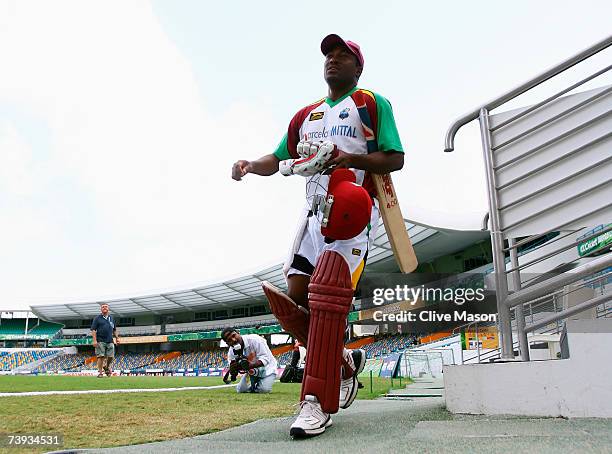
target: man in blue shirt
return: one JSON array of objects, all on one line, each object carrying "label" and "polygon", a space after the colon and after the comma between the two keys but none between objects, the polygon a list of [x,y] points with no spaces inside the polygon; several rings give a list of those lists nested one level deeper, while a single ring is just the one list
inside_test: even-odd
[{"label": "man in blue shirt", "polygon": [[104,371],[109,378],[112,372],[110,367],[115,355],[115,344],[119,344],[119,339],[116,330],[115,322],[112,316],[109,312],[109,308],[108,304],[102,304],[100,308],[102,313],[93,320],[91,328],[94,348],[97,358],[98,374],[98,378],[104,377]]}]

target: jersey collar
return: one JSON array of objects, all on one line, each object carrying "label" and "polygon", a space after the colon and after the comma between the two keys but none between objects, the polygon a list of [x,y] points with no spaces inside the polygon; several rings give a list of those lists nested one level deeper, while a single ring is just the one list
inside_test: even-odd
[{"label": "jersey collar", "polygon": [[354,88],[353,88],[348,92],[344,95],[337,99],[337,100],[333,101],[328,97],[325,98],[325,103],[332,107],[332,108],[341,102],[356,91],[359,89],[356,85]]}]

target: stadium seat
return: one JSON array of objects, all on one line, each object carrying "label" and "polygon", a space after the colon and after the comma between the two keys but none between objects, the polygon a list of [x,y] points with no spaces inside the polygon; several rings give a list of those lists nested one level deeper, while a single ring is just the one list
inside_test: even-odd
[{"label": "stadium seat", "polygon": [[23,351],[9,352],[0,356],[0,370],[13,370],[57,353],[57,350],[27,350]]}]

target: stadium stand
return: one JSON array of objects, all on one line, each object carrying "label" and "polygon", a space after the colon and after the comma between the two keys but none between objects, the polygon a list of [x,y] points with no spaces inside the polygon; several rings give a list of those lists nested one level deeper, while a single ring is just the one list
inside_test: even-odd
[{"label": "stadium stand", "polygon": [[[143,369],[144,368],[170,370],[218,368],[223,368],[227,363],[227,349],[216,348],[211,350],[178,352],[180,351],[140,353],[130,352],[117,354],[112,369],[123,371]],[[76,372],[95,368],[95,358],[92,351],[75,354],[61,354],[35,368],[33,373],[55,373],[59,371],[65,371]],[[380,358],[391,353],[402,351],[418,344],[416,335],[396,334],[398,335],[383,335],[375,337],[373,342],[359,346],[366,351],[367,358]],[[58,350],[42,351],[7,353],[6,351],[0,352],[0,360],[1,370],[11,370],[32,361],[54,354]],[[291,345],[274,347],[280,352],[276,356],[279,366],[283,367],[290,362],[292,354]]]},{"label": "stadium stand", "polygon": [[25,331],[25,319],[2,319],[0,326],[0,335],[10,335],[23,334]]},{"label": "stadium stand", "polygon": [[[193,369],[219,367],[224,367],[226,360],[226,353],[223,349],[213,351],[191,352],[178,355],[176,358],[168,359],[163,359],[169,353],[128,353],[118,354],[113,364],[113,369],[118,370],[134,370],[149,367],[157,369],[175,370],[178,369]],[[92,354],[81,353],[76,355],[61,355],[38,367],[34,372],[78,371],[84,369],[91,369],[95,368]]]},{"label": "stadium stand", "polygon": [[238,328],[273,325],[278,323],[274,316],[269,314],[267,315],[246,317],[212,321],[183,323],[167,324],[165,327],[165,332],[174,334],[198,331],[216,330],[220,330],[226,327],[234,327]]},{"label": "stadium stand", "polygon": [[[149,335],[157,335],[161,333],[161,325],[147,325],[145,326],[117,327],[122,337]],[[62,329],[62,338],[70,339],[79,338],[83,338],[91,336],[91,331],[89,327],[85,328],[66,328]]]},{"label": "stadium stand", "polygon": [[215,368],[224,367],[226,363],[226,350],[218,350],[184,353],[174,358],[161,361],[155,365],[157,368],[170,369],[174,370],[179,369],[188,369]]},{"label": "stadium stand", "polygon": [[119,370],[128,370],[139,369],[151,365],[155,365],[157,368],[156,360],[161,357],[164,353],[148,353],[144,354],[132,353],[118,354],[113,364],[113,368]]},{"label": "stadium stand", "polygon": [[92,356],[91,354],[79,353],[81,354],[60,355],[43,364],[34,370],[34,372],[55,372],[59,370],[69,371],[70,370],[80,370],[84,364],[86,360]]},{"label": "stadium stand", "polygon": [[[30,318],[27,325],[28,329],[27,333],[33,335],[43,335],[48,336],[51,338],[58,334],[63,326],[62,324],[49,322],[34,318]],[[2,318],[0,322],[0,335],[23,335],[26,331],[26,319],[22,318]]]},{"label": "stadium stand", "polygon": [[38,325],[34,325],[28,332],[30,334],[38,334],[47,335],[51,338],[55,336],[61,329],[62,325],[41,320],[39,320]]},{"label": "stadium stand", "polygon": [[29,363],[34,362],[57,353],[57,350],[50,350],[48,351],[32,351],[2,352],[6,354],[0,356],[0,370],[13,370]]},{"label": "stadium stand", "polygon": [[362,346],[361,348],[366,351],[366,356],[368,359],[375,358],[399,351],[402,351],[417,344],[417,340],[415,335],[401,334],[396,335],[386,335],[378,337],[374,342]]}]

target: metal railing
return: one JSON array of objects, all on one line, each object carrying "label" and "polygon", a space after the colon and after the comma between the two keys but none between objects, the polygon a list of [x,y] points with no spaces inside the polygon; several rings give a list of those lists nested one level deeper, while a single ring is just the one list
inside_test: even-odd
[{"label": "metal railing", "polygon": [[[501,358],[501,347],[497,348],[493,349],[464,360],[463,364],[479,363],[492,361]],[[533,310],[538,306],[542,306],[550,303],[546,302],[540,302],[532,305],[531,303],[525,307],[525,312],[528,312],[533,322],[535,314],[546,312],[545,308],[540,307],[540,310]],[[560,334],[563,328],[561,324],[558,324],[552,327],[544,329],[537,329],[537,334]],[[513,351],[520,349],[519,341],[513,341]],[[553,313],[558,311],[553,302]],[[554,299],[560,295],[553,295]],[[514,326],[516,330],[516,323]]]},{"label": "metal railing", "polygon": [[[445,152],[453,151],[455,135],[461,127],[473,120],[479,119],[485,167],[499,328],[501,336],[501,359],[513,359],[512,310],[515,318],[521,360],[529,360],[528,333],[558,322],[595,307],[605,307],[612,298],[612,292],[590,293],[589,288],[601,271],[612,267],[612,252],[592,259],[576,252],[578,245],[612,230],[612,186],[612,158],[609,151],[612,145],[612,86],[569,95],[573,90],[609,72],[612,65],[606,66],[533,105],[504,114],[492,115],[491,111],[612,46],[612,35],[595,44],[498,97],[479,106],[456,120],[449,128],[445,137]],[[553,295],[564,301],[561,310],[527,326],[524,305]],[[539,245],[519,260],[518,249],[553,232],[561,232],[556,238]],[[573,240],[570,236],[582,233],[584,226],[603,224],[604,228]],[[548,267],[553,275],[542,275],[538,269]],[[506,252],[511,261],[506,266]]]},{"label": "metal railing", "polygon": [[[460,128],[470,122],[478,118],[482,109],[489,111],[495,109],[546,81],[607,48],[612,44],[612,36],[610,36],[569,58],[563,62],[545,71],[533,78],[498,97],[465,114],[456,120],[449,128],[446,134],[445,141],[445,152],[452,152],[454,149],[454,140],[457,133]],[[574,89],[592,79],[592,77],[584,80],[568,89],[563,90],[552,97],[548,98],[539,105],[535,104],[538,108],[545,104]],[[607,66],[601,74],[606,71],[611,67]],[[516,119],[512,117],[512,122]]]}]

